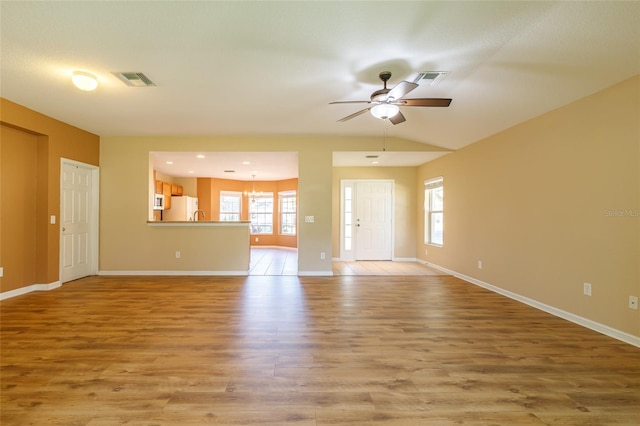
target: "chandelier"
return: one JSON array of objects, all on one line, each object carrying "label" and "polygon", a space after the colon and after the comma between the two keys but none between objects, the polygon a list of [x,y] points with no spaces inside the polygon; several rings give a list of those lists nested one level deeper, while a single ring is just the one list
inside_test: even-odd
[{"label": "chandelier", "polygon": [[257,197],[261,196],[263,194],[260,192],[256,192],[255,189],[255,174],[253,174],[252,177],[253,182],[252,185],[252,190],[251,192],[247,192],[245,191],[244,195],[249,198],[251,202],[255,202]]}]

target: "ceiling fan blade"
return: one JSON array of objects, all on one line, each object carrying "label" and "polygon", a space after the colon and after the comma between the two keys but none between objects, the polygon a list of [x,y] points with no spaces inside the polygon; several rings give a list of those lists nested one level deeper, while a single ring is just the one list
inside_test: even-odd
[{"label": "ceiling fan blade", "polygon": [[413,90],[418,87],[418,84],[405,81],[401,81],[401,82],[391,89],[387,95],[387,99],[400,100],[404,96]]},{"label": "ceiling fan blade", "polygon": [[369,101],[335,101],[333,102],[328,103],[331,104],[350,104],[361,103],[365,103],[369,104],[373,102]]},{"label": "ceiling fan blade", "polygon": [[337,121],[342,122],[349,120],[358,116],[370,110],[370,108],[367,108],[347,116]]},{"label": "ceiling fan blade", "polygon": [[411,106],[434,107],[448,107],[453,99],[445,98],[418,98],[416,99],[402,99],[394,103],[399,105],[406,106]]},{"label": "ceiling fan blade", "polygon": [[396,125],[406,121],[406,119],[402,113],[400,112],[397,113],[397,114],[389,118],[392,124]]}]

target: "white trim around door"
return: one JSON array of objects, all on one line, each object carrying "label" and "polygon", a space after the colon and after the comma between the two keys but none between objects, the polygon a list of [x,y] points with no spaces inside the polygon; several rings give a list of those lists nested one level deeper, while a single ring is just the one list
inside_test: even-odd
[{"label": "white trim around door", "polygon": [[395,181],[387,179],[342,179],[341,183],[340,198],[340,260],[346,261],[365,260],[394,260],[394,205]]},{"label": "white trim around door", "polygon": [[[99,167],[65,158],[61,158],[60,181],[60,207],[58,220],[60,229],[59,238],[59,275],[61,283],[91,275],[96,275],[98,270],[99,204]],[[53,224],[56,219],[53,215],[50,219]]]}]

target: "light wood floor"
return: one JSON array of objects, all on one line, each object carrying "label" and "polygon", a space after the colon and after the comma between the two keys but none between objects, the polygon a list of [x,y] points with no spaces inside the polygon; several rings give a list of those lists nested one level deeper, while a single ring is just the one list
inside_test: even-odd
[{"label": "light wood floor", "polygon": [[316,425],[637,425],[640,418],[640,349],[597,333],[451,277],[423,276],[341,276],[333,277],[253,276],[241,277],[91,277],[68,283],[55,291],[31,293],[1,302],[0,422],[3,426],[18,425]]},{"label": "light wood floor", "polygon": [[[416,262],[380,261],[369,261],[347,262],[339,261],[332,264],[333,275],[432,275],[443,275],[443,273]],[[298,264],[297,249],[293,248],[280,247],[252,246],[249,275],[298,275]]]}]

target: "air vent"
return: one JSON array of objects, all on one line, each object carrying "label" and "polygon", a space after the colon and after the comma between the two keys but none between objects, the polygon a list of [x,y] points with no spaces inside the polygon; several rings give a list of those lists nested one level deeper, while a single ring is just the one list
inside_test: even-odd
[{"label": "air vent", "polygon": [[233,173],[237,172],[235,170],[227,169],[223,171],[225,172],[223,173]]},{"label": "air vent", "polygon": [[366,155],[366,158],[370,159],[374,159],[380,157],[377,155]]},{"label": "air vent", "polygon": [[450,72],[427,71],[429,72],[423,72],[419,74],[414,81],[414,83],[426,84],[427,86],[431,86],[435,85],[445,78]]},{"label": "air vent", "polygon": [[156,84],[147,77],[147,76],[140,72],[114,72],[113,74],[125,83],[126,85],[134,87],[147,87],[156,86]]}]

